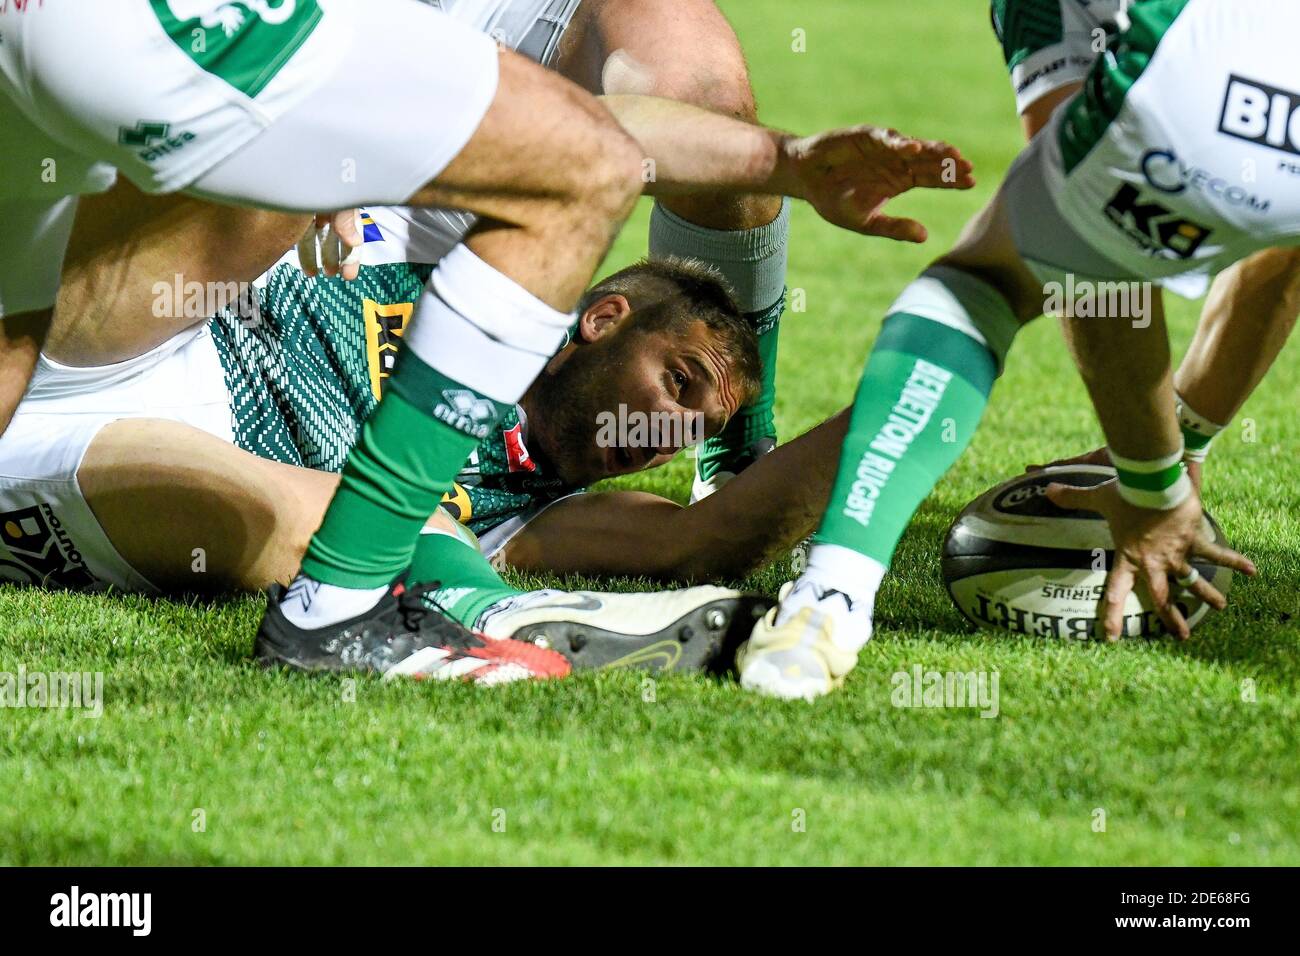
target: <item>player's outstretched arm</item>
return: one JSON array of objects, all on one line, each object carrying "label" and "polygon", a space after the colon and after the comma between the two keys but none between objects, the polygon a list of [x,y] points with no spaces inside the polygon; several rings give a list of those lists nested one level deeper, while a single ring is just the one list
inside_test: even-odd
[{"label": "player's outstretched arm", "polygon": [[[943,142],[913,139],[894,130],[862,125],[800,138],[671,99],[621,93],[598,98],[640,146],[644,157],[642,176],[647,195],[666,196],[721,192],[784,195],[808,201],[827,222],[858,233],[911,242],[924,242],[928,234],[920,221],[883,214],[887,201],[913,188],[968,189],[975,184],[972,165],[957,148]],[[319,217],[300,242],[299,252],[304,271],[355,278],[359,261],[354,253],[362,241],[355,209]]]},{"label": "player's outstretched arm", "polygon": [[915,187],[965,189],[974,185],[971,165],[955,147],[943,142],[917,140],[892,130],[862,125],[801,138],[673,100],[647,96],[622,94],[600,97],[624,129],[639,143],[647,160],[645,168],[646,192],[652,195],[677,195],[705,191],[787,195],[808,201],[825,220],[852,231],[905,241],[924,242],[927,231],[918,221],[889,217],[882,212],[887,201]]},{"label": "player's outstretched arm", "polygon": [[1061,323],[1077,366],[1087,387],[1119,473],[1119,479],[1088,489],[1049,485],[1048,496],[1061,507],[1098,511],[1108,519],[1115,545],[1114,560],[1108,574],[1101,615],[1106,639],[1117,640],[1122,634],[1126,597],[1140,583],[1146,587],[1156,611],[1172,635],[1185,640],[1191,631],[1172,599],[1171,579],[1188,588],[1217,610],[1227,603],[1217,589],[1193,573],[1190,557],[1199,555],[1251,575],[1255,566],[1239,553],[1211,542],[1202,532],[1202,507],[1198,493],[1181,471],[1182,440],[1174,411],[1173,379],[1163,310],[1157,293],[1147,322],[1064,317]]},{"label": "player's outstretched arm", "polygon": [[505,563],[515,569],[539,572],[642,576],[667,581],[700,581],[743,577],[791,548],[814,530],[828,499],[848,421],[847,410],[760,459],[716,493],[688,507],[648,493],[616,491],[581,495],[553,504],[515,536],[505,549]]}]

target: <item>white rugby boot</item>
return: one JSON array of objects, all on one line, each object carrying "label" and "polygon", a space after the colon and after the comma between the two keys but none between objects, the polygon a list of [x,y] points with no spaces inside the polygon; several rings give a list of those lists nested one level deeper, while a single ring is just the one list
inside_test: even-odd
[{"label": "white rugby boot", "polygon": [[771,605],[770,599],[720,587],[704,586],[660,592],[626,593],[543,591],[529,592],[492,605],[478,618],[476,629],[491,638],[513,638],[558,651],[577,669],[643,668],[664,671],[695,671],[724,672],[732,666],[736,648],[748,635],[754,623]]},{"label": "white rugby boot", "polygon": [[[781,624],[777,625],[780,609],[779,603],[756,623],[749,639],[738,650],[736,659],[742,687],[773,697],[811,701],[842,685],[845,677],[857,663],[857,651],[840,646],[834,639],[837,622],[832,614],[821,612],[813,606],[803,607]],[[784,602],[795,585],[792,581],[781,587],[780,598]]]}]

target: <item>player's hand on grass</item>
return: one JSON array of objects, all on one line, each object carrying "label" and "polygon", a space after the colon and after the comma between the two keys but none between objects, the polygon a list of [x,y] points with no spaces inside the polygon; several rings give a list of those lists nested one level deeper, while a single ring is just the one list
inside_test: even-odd
[{"label": "player's hand on grass", "polygon": [[[1026,472],[1031,473],[1059,466],[1082,465],[1095,465],[1109,467],[1113,465],[1106,445],[1081,455],[1054,460],[1045,465],[1039,464],[1031,464],[1026,467]],[[1184,459],[1188,476],[1199,495],[1202,487],[1203,462]]]},{"label": "player's hand on grass", "polygon": [[310,277],[322,274],[328,277],[339,275],[350,282],[359,276],[363,237],[359,210],[353,209],[331,214],[317,215],[314,222],[303,235],[298,244],[299,261],[304,274]]},{"label": "player's hand on grass", "polygon": [[[1107,575],[1102,611],[1104,635],[1107,641],[1117,641],[1123,635],[1125,606],[1129,595],[1139,583],[1146,587],[1152,606],[1171,634],[1180,640],[1187,640],[1191,631],[1173,599],[1184,586],[1177,582],[1192,575],[1191,557],[1196,556],[1252,576],[1257,572],[1252,562],[1238,552],[1214,542],[1204,533],[1202,504],[1196,491],[1175,509],[1159,510],[1137,507],[1122,499],[1115,479],[1087,489],[1054,483],[1047,487],[1048,498],[1061,508],[1099,512],[1106,518],[1114,541],[1114,562]],[[1206,579],[1199,576],[1184,587],[1218,611],[1226,606],[1226,598]]]},{"label": "player's hand on grass", "polygon": [[892,130],[866,125],[784,140],[782,161],[790,180],[787,194],[807,200],[827,222],[856,232],[908,242],[925,242],[928,230],[917,220],[887,216],[881,210],[889,200],[913,188],[967,189],[973,187],[972,164],[954,147],[944,142],[916,140]]}]

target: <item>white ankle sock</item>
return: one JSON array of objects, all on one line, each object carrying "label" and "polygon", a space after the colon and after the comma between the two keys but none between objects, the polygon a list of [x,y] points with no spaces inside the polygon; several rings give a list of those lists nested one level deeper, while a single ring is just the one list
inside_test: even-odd
[{"label": "white ankle sock", "polygon": [[872,615],[876,593],[887,569],[877,561],[843,546],[815,543],[810,549],[806,568],[780,606],[777,623],[782,624],[805,608],[810,607],[835,619],[834,639],[836,643],[848,651],[856,652],[869,640],[872,628]]},{"label": "white ankle sock", "polygon": [[329,626],[359,615],[375,607],[390,588],[386,586],[373,589],[358,589],[341,587],[316,581],[300,574],[285,592],[280,603],[280,611],[288,621],[299,628],[312,629]]}]

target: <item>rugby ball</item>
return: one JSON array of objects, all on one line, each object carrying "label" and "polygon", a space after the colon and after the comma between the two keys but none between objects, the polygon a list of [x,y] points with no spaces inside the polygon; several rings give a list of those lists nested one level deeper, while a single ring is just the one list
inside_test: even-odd
[{"label": "rugby ball", "polygon": [[[963,510],[948,531],[943,549],[942,574],[950,596],[965,618],[980,627],[1037,637],[1088,640],[1101,634],[1098,616],[1107,571],[1113,561],[1113,544],[1106,521],[1099,513],[1061,509],[1048,499],[1045,488],[1054,482],[1078,486],[1094,486],[1115,477],[1114,468],[1091,465],[1066,465],[1016,477],[982,494]],[[1168,634],[1141,586],[1128,599],[1124,621],[1124,637],[1157,637]],[[1211,608],[1198,597],[1184,590],[1175,599],[1190,627],[1195,627]],[[1191,563],[1225,596],[1232,580],[1232,570],[1197,558]],[[1227,544],[1216,522],[1206,513],[1203,519],[1206,531],[1220,544]]]}]

